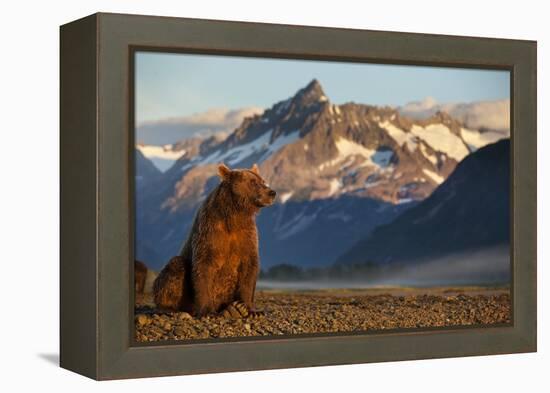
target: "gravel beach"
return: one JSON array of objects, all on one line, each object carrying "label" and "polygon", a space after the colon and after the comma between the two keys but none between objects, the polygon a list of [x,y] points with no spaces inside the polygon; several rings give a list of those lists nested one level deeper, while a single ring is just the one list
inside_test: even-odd
[{"label": "gravel beach", "polygon": [[511,323],[511,310],[509,290],[505,288],[447,288],[415,289],[399,288],[393,289],[295,291],[260,290],[256,296],[256,305],[259,310],[263,310],[266,314],[253,318],[235,319],[218,316],[209,316],[197,319],[186,313],[157,313],[149,295],[137,296],[135,312],[135,338],[137,342],[152,342],[166,340],[182,340],[249,336],[292,335],[312,333],[356,332],[406,328],[417,328]]}]

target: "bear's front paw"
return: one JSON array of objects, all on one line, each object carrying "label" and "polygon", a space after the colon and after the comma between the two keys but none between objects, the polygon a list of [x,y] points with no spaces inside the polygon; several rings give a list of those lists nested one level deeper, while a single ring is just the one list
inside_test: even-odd
[{"label": "bear's front paw", "polygon": [[231,303],[222,311],[221,315],[224,317],[229,318],[245,318],[249,315],[249,311],[247,306],[242,302],[238,301],[235,301]]},{"label": "bear's front paw", "polygon": [[228,318],[256,318],[266,315],[263,311],[254,310],[248,307],[245,303],[238,301],[234,301],[227,306],[221,313],[221,316]]},{"label": "bear's front paw", "polygon": [[251,318],[257,318],[265,316],[265,312],[260,310],[249,310],[248,313],[248,317]]}]

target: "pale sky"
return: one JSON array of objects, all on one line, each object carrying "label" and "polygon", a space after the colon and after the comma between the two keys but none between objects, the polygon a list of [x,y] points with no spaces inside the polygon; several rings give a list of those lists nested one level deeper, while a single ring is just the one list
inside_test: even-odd
[{"label": "pale sky", "polygon": [[363,104],[401,106],[412,101],[418,101],[430,96],[441,103],[483,101],[509,98],[510,86],[508,71],[465,69],[441,67],[384,65],[303,60],[293,60],[169,53],[137,52],[135,62],[136,122],[182,117],[216,108],[234,109],[252,106],[266,108],[293,95],[313,79],[318,79],[329,99],[336,105],[351,101]]}]

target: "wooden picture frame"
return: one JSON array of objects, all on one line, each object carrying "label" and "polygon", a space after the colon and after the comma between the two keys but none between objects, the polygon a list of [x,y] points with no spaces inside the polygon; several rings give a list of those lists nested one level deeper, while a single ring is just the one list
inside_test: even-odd
[{"label": "wooden picture frame", "polygon": [[[530,41],[265,24],[98,13],[61,26],[61,227],[60,362],[62,367],[97,380],[245,370],[252,370],[403,360],[527,352],[536,351],[536,42]],[[230,54],[244,56],[443,66],[469,68],[505,69],[511,72],[512,207],[512,324],[505,326],[411,330],[325,336],[244,338],[180,344],[176,343],[137,347],[133,341],[133,176],[133,119],[129,111],[133,94],[131,55],[137,48],[185,53]]]}]

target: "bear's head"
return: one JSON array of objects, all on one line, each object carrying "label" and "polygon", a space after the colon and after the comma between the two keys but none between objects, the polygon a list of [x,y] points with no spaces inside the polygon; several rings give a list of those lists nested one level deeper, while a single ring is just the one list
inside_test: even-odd
[{"label": "bear's head", "polygon": [[260,175],[258,167],[255,163],[251,169],[238,169],[232,170],[222,163],[218,167],[218,173],[222,181],[227,183],[230,188],[232,193],[236,195],[239,199],[245,203],[255,207],[260,208],[272,205],[276,196],[276,192],[268,186],[264,180]]}]

